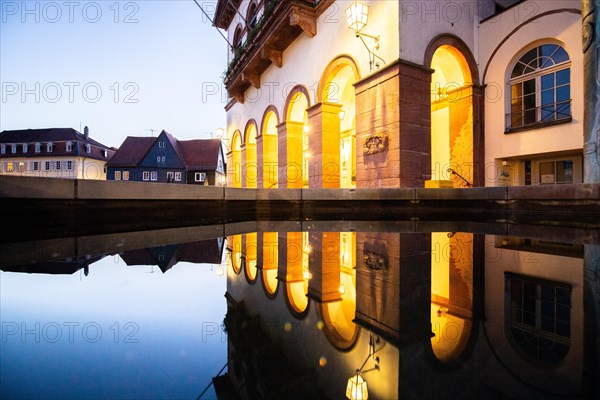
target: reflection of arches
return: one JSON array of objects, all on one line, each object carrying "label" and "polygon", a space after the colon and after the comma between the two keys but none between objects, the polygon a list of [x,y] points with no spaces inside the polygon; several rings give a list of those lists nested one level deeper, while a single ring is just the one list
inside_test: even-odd
[{"label": "reflection of arches", "polygon": [[242,262],[242,235],[236,235],[231,237],[230,238],[231,262],[232,268],[235,274],[239,274],[241,272]]},{"label": "reflection of arches", "polygon": [[287,252],[285,284],[285,301],[291,314],[297,318],[305,318],[308,312],[310,302],[307,296],[308,290],[308,280],[310,279],[309,264],[309,259],[310,247],[308,243],[308,232],[288,232],[287,237]]},{"label": "reflection of arches", "polygon": [[245,253],[245,276],[249,283],[254,284],[256,281],[258,273],[257,266],[257,232],[245,234]]},{"label": "reflection of arches", "polygon": [[261,279],[266,296],[271,299],[275,298],[279,287],[277,278],[278,272],[278,232],[264,232],[263,234],[262,259],[262,274]]},{"label": "reflection of arches", "polygon": [[360,330],[359,326],[354,323],[356,307],[356,270],[351,267],[345,267],[343,264],[343,251],[340,255],[341,270],[340,275],[340,292],[341,300],[332,302],[320,303],[317,309],[317,313],[319,320],[323,321],[324,334],[329,342],[338,350],[347,351],[353,348],[356,343]]},{"label": "reflection of arches", "polygon": [[242,173],[243,177],[244,187],[257,188],[257,181],[258,167],[257,163],[256,140],[257,132],[258,134],[256,123],[254,120],[249,120],[246,126],[244,136],[244,146],[243,153],[244,157]]},{"label": "reflection of arches", "polygon": [[261,127],[262,145],[263,146],[262,153],[263,163],[262,167],[263,187],[266,188],[278,188],[278,132],[277,127],[279,123],[279,116],[276,108],[271,105],[266,109],[262,119]]},{"label": "reflection of arches", "polygon": [[429,345],[435,359],[439,362],[448,363],[467,356],[464,351],[472,340],[473,292],[473,234],[461,233],[433,232],[431,240],[432,247],[431,262],[431,324],[433,335]]},{"label": "reflection of arches", "polygon": [[477,66],[467,45],[460,39],[451,35],[441,35],[431,41],[425,53],[425,64],[435,70],[431,79],[431,164],[433,180],[451,180],[454,187],[463,187],[467,184],[455,174],[450,174],[447,169],[451,168],[462,176],[470,183],[477,185],[482,184],[480,176],[483,168],[483,138],[481,128],[478,123],[480,119],[480,107],[478,102],[474,102],[474,90],[478,90],[478,75]]},{"label": "reflection of arches", "polygon": [[228,172],[229,186],[234,187],[241,187],[242,179],[242,161],[241,144],[242,142],[240,130],[236,130],[232,135],[232,139],[231,152],[228,158],[230,158],[228,166]]},{"label": "reflection of arches", "polygon": [[360,79],[360,72],[354,59],[348,56],[342,55],[333,60],[326,68],[319,83],[318,98],[321,102],[323,119],[322,126],[323,158],[322,162],[324,178],[322,187],[334,187],[351,188],[356,187],[356,132],[355,125],[356,101],[354,83]]},{"label": "reflection of arches", "polygon": [[308,187],[309,160],[310,156],[308,140],[309,131],[307,110],[310,105],[310,99],[308,90],[304,86],[298,85],[291,90],[287,98],[284,110],[286,137],[286,164],[281,173],[286,175],[284,177],[288,188],[299,188]]}]

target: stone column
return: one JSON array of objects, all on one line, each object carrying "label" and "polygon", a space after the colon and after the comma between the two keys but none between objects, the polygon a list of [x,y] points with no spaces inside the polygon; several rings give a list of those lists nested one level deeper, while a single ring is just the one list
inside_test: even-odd
[{"label": "stone column", "polygon": [[600,75],[598,70],[600,66],[600,0],[582,0],[582,12],[583,20],[582,33],[584,57],[584,148],[584,183],[600,183]]},{"label": "stone column", "polygon": [[234,174],[235,176],[234,169],[235,167],[233,161],[233,153],[234,152],[230,151],[226,153],[227,165],[227,184],[228,188],[233,186]]},{"label": "stone column", "polygon": [[276,126],[278,134],[277,133],[278,141],[278,187],[283,188],[287,188],[287,174],[286,167],[288,162],[287,155],[287,138],[288,134],[287,129],[287,123],[284,122]]},{"label": "stone column", "polygon": [[311,232],[309,240],[312,250],[309,267],[312,277],[309,281],[308,292],[308,297],[320,303],[337,301],[341,301],[340,286],[340,232]]},{"label": "stone column", "polygon": [[600,245],[595,244],[593,245],[584,245],[584,272],[585,274],[584,287],[584,394],[585,398],[596,398],[600,393],[600,385],[597,378],[600,373]]},{"label": "stone column", "polygon": [[256,178],[257,188],[263,188],[264,186],[264,149],[263,136],[260,132],[256,138],[256,150],[257,170],[257,174]]},{"label": "stone column", "polygon": [[431,180],[431,78],[432,70],[423,66],[406,61],[400,59],[399,64],[400,86],[400,126],[399,130],[400,174],[400,187],[423,187],[425,180]]},{"label": "stone column", "polygon": [[340,188],[340,118],[339,113],[343,104],[322,102],[315,105],[307,109],[309,124],[309,150],[310,154],[309,167],[309,188]]},{"label": "stone column", "polygon": [[400,98],[399,61],[386,66],[377,72],[354,84],[356,92],[356,184],[357,188],[381,188],[400,187]]},{"label": "stone column", "polygon": [[239,176],[236,178],[240,179],[240,187],[247,187],[246,184],[247,171],[246,170],[247,165],[245,164],[247,163],[246,156],[246,145],[244,142],[240,147],[240,155],[241,165],[239,170],[240,172]]}]

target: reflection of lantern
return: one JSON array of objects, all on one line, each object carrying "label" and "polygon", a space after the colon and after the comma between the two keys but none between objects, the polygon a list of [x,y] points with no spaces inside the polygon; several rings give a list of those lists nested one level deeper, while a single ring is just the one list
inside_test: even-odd
[{"label": "reflection of lantern", "polygon": [[360,375],[358,370],[355,375],[348,379],[346,394],[346,398],[353,400],[364,400],[368,399],[367,383]]}]

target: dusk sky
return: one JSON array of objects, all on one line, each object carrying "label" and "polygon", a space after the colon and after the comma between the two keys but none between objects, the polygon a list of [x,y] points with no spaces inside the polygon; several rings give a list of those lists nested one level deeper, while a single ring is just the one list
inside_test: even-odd
[{"label": "dusk sky", "polygon": [[[150,136],[153,128],[155,137],[163,128],[179,139],[206,138],[219,127],[226,127],[225,102],[221,76],[226,67],[226,42],[192,0],[149,1],[14,1],[0,0],[0,79],[1,83],[0,116],[0,130],[60,127],[82,128],[87,125],[93,138],[107,145],[118,147],[127,136]],[[217,0],[198,1],[212,17]]]}]

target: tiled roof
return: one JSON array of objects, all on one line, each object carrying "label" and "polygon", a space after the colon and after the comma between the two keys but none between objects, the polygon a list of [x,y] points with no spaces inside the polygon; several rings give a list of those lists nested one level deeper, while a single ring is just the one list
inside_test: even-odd
[{"label": "tiled roof", "polygon": [[179,141],[179,145],[182,153],[184,162],[187,168],[192,170],[197,169],[210,169],[214,170],[217,166],[221,143],[219,139],[199,139],[197,140]]},{"label": "tiled roof", "polygon": [[134,137],[128,136],[112,158],[108,161],[107,166],[111,167],[120,166],[129,166],[134,167],[139,164],[157,139],[154,137]]},{"label": "tiled roof", "polygon": [[[114,150],[103,144],[88,137],[87,140],[83,134],[71,128],[50,128],[44,129],[8,130],[0,132],[0,144],[15,144],[19,145],[27,143],[32,147],[24,154],[22,146],[18,146],[16,155],[7,150],[4,157],[35,157],[52,155],[53,156],[70,156],[77,155],[95,159],[106,160],[114,154]],[[71,142],[74,146],[72,151],[66,151],[66,142]],[[37,153],[33,150],[36,143],[41,143],[41,151]],[[53,143],[54,147],[52,152],[47,152],[47,143]],[[84,145],[91,144],[91,153],[86,153]],[[82,144],[80,148],[75,145],[78,143]],[[102,152],[106,151],[106,157]]]},{"label": "tiled roof", "polygon": [[0,143],[8,144],[9,143],[33,143],[38,142],[42,143],[68,141],[78,141],[91,144],[103,148],[109,149],[109,147],[90,138],[86,139],[83,134],[71,128],[49,128],[47,129],[35,129],[13,130],[7,130],[0,132]]}]

